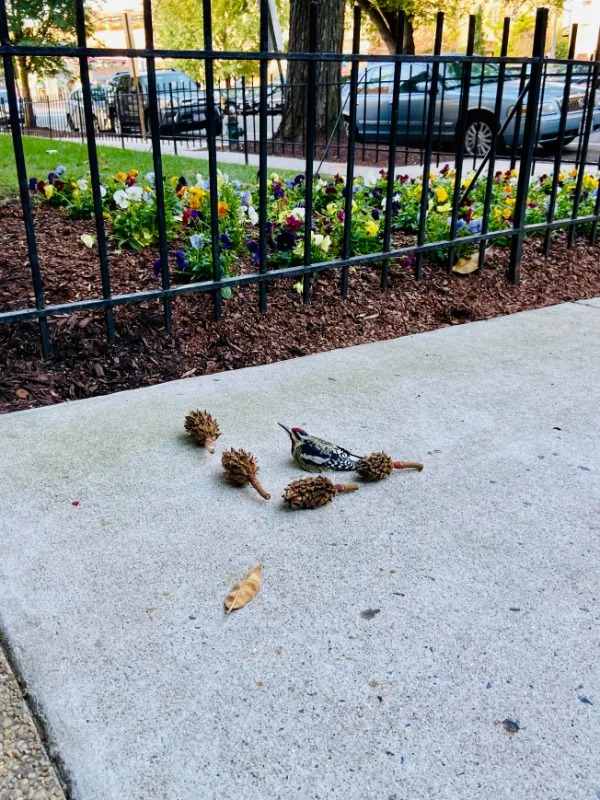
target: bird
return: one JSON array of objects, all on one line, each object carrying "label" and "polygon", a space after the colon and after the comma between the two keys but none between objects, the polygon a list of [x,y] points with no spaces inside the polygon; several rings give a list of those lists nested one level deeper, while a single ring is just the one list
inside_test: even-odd
[{"label": "bird", "polygon": [[277,423],[289,434],[291,441],[291,453],[297,464],[304,470],[310,472],[321,472],[329,470],[342,471],[355,471],[357,467],[361,457],[353,454],[344,448],[309,434],[301,428],[297,427],[289,428],[281,423]]}]

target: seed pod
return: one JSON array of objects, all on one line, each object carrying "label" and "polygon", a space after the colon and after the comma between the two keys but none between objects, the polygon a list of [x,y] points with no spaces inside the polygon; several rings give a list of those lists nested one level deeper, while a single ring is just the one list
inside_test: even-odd
[{"label": "seed pod", "polygon": [[283,495],[283,499],[294,509],[311,509],[321,507],[329,502],[339,493],[354,491],[359,488],[357,484],[335,484],[328,478],[323,476],[297,480],[289,484]]},{"label": "seed pod", "polygon": [[256,459],[249,453],[241,449],[238,450],[232,449],[223,452],[222,457],[222,465],[229,479],[234,483],[238,485],[243,486],[250,483],[265,500],[270,500],[270,494],[266,492],[256,477],[259,469]]},{"label": "seed pod", "polygon": [[361,458],[357,466],[357,471],[363,480],[372,482],[381,480],[388,477],[396,469],[414,468],[420,471],[423,469],[423,464],[416,462],[406,462],[394,461],[390,456],[383,452],[375,452],[368,456]]},{"label": "seed pod", "polygon": [[215,453],[214,443],[221,434],[218,424],[214,418],[206,411],[199,410],[190,412],[185,419],[185,429],[198,444],[205,446],[210,453]]}]

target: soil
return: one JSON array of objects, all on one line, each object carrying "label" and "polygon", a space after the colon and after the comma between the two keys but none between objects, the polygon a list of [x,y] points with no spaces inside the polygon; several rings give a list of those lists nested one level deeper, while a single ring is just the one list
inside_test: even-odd
[{"label": "soil", "polygon": [[[443,267],[425,262],[422,280],[416,281],[409,267],[393,267],[387,290],[381,291],[379,269],[365,266],[351,270],[349,297],[340,297],[338,270],[313,276],[310,304],[304,305],[290,278],[268,283],[268,312],[258,313],[258,286],[236,288],[231,299],[223,303],[223,320],[214,322],[211,295],[201,294],[182,296],[173,301],[174,330],[166,333],[160,301],[115,308],[117,336],[114,346],[106,342],[103,312],[82,312],[50,318],[54,354],[48,359],[40,358],[39,323],[0,324],[0,412],[31,408],[159,383],[169,380],[279,361],[340,347],[345,347],[600,295],[600,246],[590,247],[582,236],[569,251],[564,235],[558,233],[547,259],[541,254],[541,238],[525,241],[520,287],[507,283],[508,249],[495,249],[483,269],[467,277],[448,275]],[[47,304],[102,296],[97,248],[88,249],[80,242],[81,233],[94,233],[93,221],[72,221],[62,212],[43,205],[33,210]],[[22,216],[18,205],[0,207],[0,312],[34,305]],[[109,253],[113,294],[160,287],[151,267],[158,254],[154,247],[140,252]]]}]

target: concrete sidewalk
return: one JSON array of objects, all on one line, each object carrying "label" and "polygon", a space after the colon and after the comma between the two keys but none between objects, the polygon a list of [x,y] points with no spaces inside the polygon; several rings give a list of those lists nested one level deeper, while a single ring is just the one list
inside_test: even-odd
[{"label": "concrete sidewalk", "polygon": [[[284,362],[0,417],[0,623],[78,800],[220,800],[231,797],[366,800],[600,798],[600,433],[598,423],[600,372],[600,300],[592,300]],[[279,499],[286,482],[298,476],[278,421],[304,427],[361,453],[383,448],[394,456],[425,461],[423,473],[399,473],[313,512],[287,512]],[[274,497],[268,504],[250,489],[230,488],[220,477],[220,451],[241,446],[258,456],[263,483]],[[184,414],[194,407],[211,409],[224,430],[215,457],[197,449],[181,434]],[[264,588],[249,607],[225,617],[222,602],[232,583],[261,561]]]}]

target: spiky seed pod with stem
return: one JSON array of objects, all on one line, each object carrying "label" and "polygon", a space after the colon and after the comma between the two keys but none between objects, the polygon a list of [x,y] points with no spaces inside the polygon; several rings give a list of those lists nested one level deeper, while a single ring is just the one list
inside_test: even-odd
[{"label": "spiky seed pod with stem", "polygon": [[226,474],[230,480],[238,485],[243,486],[250,483],[255,490],[266,500],[270,500],[270,495],[261,485],[257,477],[259,469],[256,459],[248,452],[242,449],[237,450],[233,449],[222,452],[222,464]]},{"label": "spiky seed pod with stem", "polygon": [[311,509],[321,507],[329,502],[339,493],[355,491],[359,488],[357,484],[335,484],[328,478],[324,476],[300,479],[291,483],[287,486],[282,498],[294,509]]},{"label": "spiky seed pod with stem", "polygon": [[361,478],[366,481],[378,481],[388,477],[392,473],[394,469],[402,469],[413,468],[419,471],[423,470],[423,464],[416,462],[407,462],[395,461],[388,455],[384,452],[375,452],[370,455],[360,459],[357,465],[357,471]]},{"label": "spiky seed pod with stem", "polygon": [[206,411],[192,411],[185,417],[185,429],[198,444],[205,446],[210,453],[215,453],[215,448],[214,443],[221,434],[218,424],[211,414]]}]

